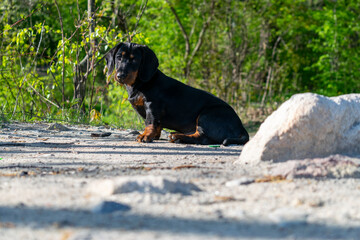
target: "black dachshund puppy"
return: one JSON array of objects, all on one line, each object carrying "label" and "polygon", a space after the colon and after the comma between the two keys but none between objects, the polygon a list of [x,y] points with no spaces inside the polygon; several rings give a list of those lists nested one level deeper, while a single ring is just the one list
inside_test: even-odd
[{"label": "black dachshund puppy", "polygon": [[132,43],[120,43],[110,50],[105,57],[109,76],[116,69],[115,80],[126,87],[128,94],[128,99],[134,108],[145,121],[145,131],[136,138],[140,142],[151,142],[160,138],[162,128],[167,128],[177,131],[170,134],[170,141],[177,143],[202,144],[244,144],[249,140],[249,136],[240,119],[230,105],[222,100],[207,92],[191,87],[163,74],[158,68],[159,63],[155,53],[146,46]]}]

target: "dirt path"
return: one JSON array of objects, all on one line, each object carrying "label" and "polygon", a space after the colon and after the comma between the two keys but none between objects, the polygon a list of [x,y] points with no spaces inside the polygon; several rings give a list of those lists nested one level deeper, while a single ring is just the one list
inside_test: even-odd
[{"label": "dirt path", "polygon": [[[130,131],[80,126],[67,126],[68,131],[48,130],[49,124],[3,124],[0,133],[0,239],[186,239],[275,239],[360,239],[360,178],[302,179],[291,180],[267,176],[274,164],[265,163],[255,166],[241,166],[232,164],[240,154],[242,147],[238,146],[222,147],[172,144],[162,140],[147,144],[133,142],[135,135]],[[118,187],[117,193],[107,192],[108,188],[103,178],[116,183],[120,177],[127,189]],[[95,138],[90,133],[110,132],[111,136]],[[143,179],[143,183],[137,185],[131,182]],[[159,184],[159,179],[165,180]]]}]

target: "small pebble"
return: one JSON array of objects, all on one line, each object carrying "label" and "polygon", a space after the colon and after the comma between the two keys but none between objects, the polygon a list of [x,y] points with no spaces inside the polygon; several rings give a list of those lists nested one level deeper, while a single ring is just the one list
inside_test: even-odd
[{"label": "small pebble", "polygon": [[227,187],[232,187],[242,185],[247,185],[253,183],[254,183],[255,179],[253,178],[244,177],[237,179],[226,182],[225,185]]},{"label": "small pebble", "polygon": [[131,131],[127,134],[130,135],[137,135],[141,133],[135,130],[133,131]]},{"label": "small pebble", "polygon": [[119,203],[112,201],[102,201],[93,208],[92,211],[93,213],[102,214],[106,214],[120,211],[123,212],[128,211],[132,208],[128,205],[124,205],[126,204]]},{"label": "small pebble", "polygon": [[19,174],[20,178],[22,176],[28,176],[29,173],[26,171],[21,171]]}]

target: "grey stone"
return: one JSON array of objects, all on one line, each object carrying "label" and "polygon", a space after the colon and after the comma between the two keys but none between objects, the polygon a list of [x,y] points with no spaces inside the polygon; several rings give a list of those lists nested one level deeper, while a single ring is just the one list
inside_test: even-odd
[{"label": "grey stone", "polygon": [[264,160],[283,161],[294,159],[301,159],[319,157],[325,157],[333,154],[356,155],[360,154],[360,94],[351,94],[328,98],[320,95],[309,93],[303,94],[296,94],[283,104],[265,120],[256,134],[244,147],[239,159],[234,163],[257,163]]},{"label": "grey stone", "polygon": [[128,130],[130,131],[126,134],[131,135],[138,135],[141,133],[139,131],[135,130]]},{"label": "grey stone", "polygon": [[66,127],[61,124],[57,123],[53,123],[55,124],[51,124],[47,129],[48,130],[65,131],[69,131],[70,129]]},{"label": "grey stone", "polygon": [[169,132],[164,130],[162,130],[161,133],[161,139],[168,140],[169,141],[170,140],[169,136]]},{"label": "grey stone", "polygon": [[92,211],[93,213],[106,214],[116,212],[122,211],[120,212],[128,211],[132,208],[131,207],[127,205],[120,203],[112,201],[102,201],[93,208]]},{"label": "grey stone", "polygon": [[179,193],[183,195],[191,195],[192,191],[201,191],[197,186],[191,183],[183,182],[172,178],[159,176],[153,176],[141,176],[121,177],[111,180],[103,180],[97,181],[90,185],[88,189],[89,192],[92,193],[105,196],[113,194],[119,194],[135,192],[144,193],[154,193],[158,194],[175,193]]},{"label": "grey stone", "polygon": [[191,191],[200,191],[200,189],[195,185],[191,183],[182,182],[178,180],[172,178],[159,176],[153,176],[146,176],[128,177],[120,178],[115,181],[115,185],[116,185],[114,193],[127,193],[131,192],[152,193],[164,194],[169,193],[179,193],[185,195],[191,195]]},{"label": "grey stone", "polygon": [[319,158],[299,160],[294,160],[288,161],[284,163],[280,163],[274,167],[271,171],[271,175],[281,175],[291,179],[294,178],[337,178],[360,177],[360,166],[349,158],[345,156],[337,155],[333,155],[325,158]]},{"label": "grey stone", "polygon": [[92,132],[91,135],[91,137],[107,137],[111,135],[113,133],[109,132]]}]

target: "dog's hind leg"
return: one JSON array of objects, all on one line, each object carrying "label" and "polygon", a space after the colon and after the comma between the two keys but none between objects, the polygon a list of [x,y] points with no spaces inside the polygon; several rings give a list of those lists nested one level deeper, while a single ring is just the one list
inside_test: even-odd
[{"label": "dog's hind leg", "polygon": [[177,143],[202,144],[204,145],[209,144],[222,144],[226,145],[233,144],[245,144],[249,140],[249,136],[247,132],[243,126],[239,118],[231,107],[218,106],[214,106],[214,107],[203,110],[198,117],[196,121],[196,129],[195,133],[190,134],[176,133],[170,134],[170,141]]},{"label": "dog's hind leg", "polygon": [[249,140],[249,136],[247,132],[243,126],[241,121],[232,108],[228,107],[221,106],[217,107],[209,108],[201,112],[197,122],[197,131],[208,138],[211,143],[216,144],[230,145],[231,144],[245,144]]},{"label": "dog's hind leg", "polygon": [[210,144],[212,143],[211,139],[210,139],[203,134],[198,131],[194,132],[196,133],[190,134],[176,133],[172,133],[169,135],[170,141],[170,142],[177,143],[198,144],[202,144],[203,145]]}]

